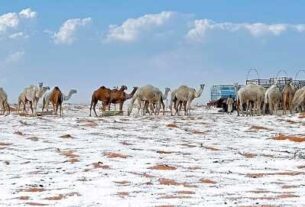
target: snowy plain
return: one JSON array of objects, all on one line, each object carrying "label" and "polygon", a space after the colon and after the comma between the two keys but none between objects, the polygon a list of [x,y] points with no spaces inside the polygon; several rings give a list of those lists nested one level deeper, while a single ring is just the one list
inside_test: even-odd
[{"label": "snowy plain", "polygon": [[305,206],[305,116],[301,114],[282,116],[237,117],[236,114],[231,115],[219,113],[214,109],[208,110],[202,107],[195,107],[191,116],[138,116],[134,113],[130,116],[89,117],[89,106],[65,104],[63,118],[50,115],[34,117],[16,115],[14,111],[10,116],[0,116],[0,206],[137,206],[237,206],[241,207],[260,206]]}]

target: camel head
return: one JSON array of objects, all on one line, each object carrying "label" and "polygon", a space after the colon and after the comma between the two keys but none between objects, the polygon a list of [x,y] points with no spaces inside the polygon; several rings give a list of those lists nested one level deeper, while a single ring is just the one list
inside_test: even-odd
[{"label": "camel head", "polygon": [[[50,90],[50,87],[48,86],[46,86],[42,88],[42,91],[45,92],[48,90]],[[57,88],[59,89],[58,86]]]},{"label": "camel head", "polygon": [[203,92],[205,85],[206,84],[200,84],[200,87],[198,91],[193,91],[195,92],[194,96],[197,98],[201,96]]},{"label": "camel head", "polygon": [[126,100],[132,98],[134,94],[135,94],[138,89],[138,87],[133,87],[133,89],[131,93],[126,95]]},{"label": "camel head", "polygon": [[35,92],[36,99],[37,97],[38,99],[43,96],[44,93],[48,90],[50,90],[50,87],[46,86],[45,87],[39,88],[39,90]]},{"label": "camel head", "polygon": [[127,86],[126,85],[122,85],[120,89],[120,91],[122,91],[127,90]]},{"label": "camel head", "polygon": [[170,88],[166,87],[165,90],[165,94],[167,94],[172,90]]},{"label": "camel head", "polygon": [[69,93],[70,94],[76,94],[77,92],[77,90],[75,89],[71,89]]},{"label": "camel head", "polygon": [[168,95],[171,90],[170,88],[166,87],[165,90],[163,97],[164,100],[166,100]]}]

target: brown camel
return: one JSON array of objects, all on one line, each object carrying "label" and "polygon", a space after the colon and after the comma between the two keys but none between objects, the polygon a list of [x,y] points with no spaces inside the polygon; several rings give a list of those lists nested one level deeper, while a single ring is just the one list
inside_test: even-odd
[{"label": "brown camel", "polygon": [[133,91],[129,94],[126,94],[125,91],[127,88],[127,87],[123,85],[120,89],[114,89],[112,90],[103,86],[98,89],[93,93],[91,102],[90,111],[90,117],[92,108],[96,116],[97,116],[96,110],[95,109],[96,105],[100,100],[102,103],[102,111],[105,111],[107,106],[109,111],[110,109],[110,104],[112,103],[116,104],[119,103],[120,105],[120,111],[122,111],[123,105],[124,102],[128,99],[132,98],[137,89],[137,87],[134,87]]},{"label": "brown camel", "polygon": [[290,82],[286,84],[283,90],[282,97],[283,95],[283,114],[286,114],[286,111],[287,109],[291,111],[289,112],[292,113],[292,102],[295,92],[295,90],[294,85],[293,87],[291,80]]},{"label": "brown camel", "polygon": [[62,110],[63,96],[61,90],[56,85],[52,91],[50,97],[50,102],[52,103],[53,107],[53,113],[57,115],[58,109],[59,107],[60,111],[60,116],[62,116]]},{"label": "brown camel", "polygon": [[110,101],[109,102],[113,104],[119,104],[119,110],[122,111],[123,109],[123,105],[125,101],[131,98],[132,98],[136,91],[137,91],[138,87],[134,87],[131,93],[129,94],[125,93],[125,90],[127,90],[127,87],[124,85],[122,85],[120,89],[115,89],[111,90],[110,99]]},{"label": "brown camel", "polygon": [[110,99],[111,89],[104,87],[106,86],[101,86],[101,87],[93,92],[91,102],[90,111],[90,115],[88,116],[91,116],[91,112],[92,108],[96,116],[97,116],[96,109],[95,109],[98,102],[99,101],[103,102],[102,103],[102,110],[105,111],[106,106],[110,105]]}]

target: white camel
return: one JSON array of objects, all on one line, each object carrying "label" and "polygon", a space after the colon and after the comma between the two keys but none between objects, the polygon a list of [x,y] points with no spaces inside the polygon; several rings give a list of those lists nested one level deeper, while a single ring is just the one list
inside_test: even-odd
[{"label": "white camel", "polygon": [[[158,101],[159,100],[155,100],[155,102],[151,102],[150,105],[148,101],[147,101],[144,103],[145,111],[150,113],[150,115],[153,111],[156,115],[157,113],[158,115],[159,111],[157,111],[156,105]],[[163,111],[163,116],[165,113],[165,100],[167,100],[168,95],[170,91],[170,88],[165,88],[164,94],[162,94],[162,92],[158,89],[156,92],[159,93],[161,92],[161,94],[160,94],[162,98],[161,103]],[[140,110],[140,109],[139,107],[138,110],[138,114]],[[150,110],[149,112],[148,108],[149,106]]]},{"label": "white camel", "polygon": [[293,98],[292,103],[292,110],[294,113],[297,109],[298,112],[303,111],[305,110],[305,86],[301,88],[296,91]]},{"label": "white camel", "polygon": [[43,87],[43,83],[39,83],[39,86],[31,85],[23,90],[19,97],[18,103],[19,107],[17,108],[19,108],[18,112],[20,109],[22,103],[24,106],[24,112],[26,103],[28,103],[30,104],[30,108],[32,112],[33,116],[37,114],[37,107],[39,100],[47,90],[51,90],[50,89],[49,87]]},{"label": "white camel", "polygon": [[173,90],[172,94],[171,95],[170,107],[171,113],[172,115],[172,110],[173,104],[176,111],[176,113],[174,113],[179,115],[179,104],[184,105],[185,115],[190,115],[191,104],[192,102],[195,98],[199,98],[202,94],[205,86],[205,84],[201,84],[199,90],[197,91],[193,88],[191,88],[185,85],[180,86],[178,89]]},{"label": "white camel", "polygon": [[270,114],[273,114],[273,111],[276,115],[280,104],[281,103],[282,95],[279,88],[277,83],[275,83],[266,90],[264,102],[264,111],[263,109],[264,113],[267,105],[268,103],[269,107],[269,110]]},{"label": "white camel", "polygon": [[9,115],[10,113],[10,107],[8,103],[8,99],[7,94],[2,87],[1,89],[0,87],[0,107],[2,107],[3,112],[2,114],[4,115],[7,109]]},{"label": "white camel", "polygon": [[258,115],[262,114],[261,113],[261,108],[262,104],[264,101],[265,92],[266,90],[262,86],[254,84],[251,83],[239,89],[236,96],[237,106],[237,108],[238,116],[240,111],[242,115],[243,113],[244,115],[243,105],[246,104],[246,112],[249,113],[249,111],[251,115],[253,115],[252,104]]},{"label": "white camel", "polygon": [[[49,91],[48,93],[47,91],[43,97],[43,106],[42,110],[43,112],[45,108],[47,112],[48,110],[48,108],[50,103],[50,99],[52,92],[53,91]],[[73,89],[71,89],[68,94],[68,95],[63,94],[63,98],[62,96],[63,101],[68,101],[72,96],[72,95],[77,93],[77,90]]]},{"label": "white camel", "polygon": [[[134,103],[137,99],[140,110],[142,107],[143,111],[143,115],[147,114],[146,113],[146,109],[149,107],[145,107],[146,103],[150,106],[156,105],[155,113],[159,113],[161,106],[163,99],[162,101],[163,96],[161,91],[157,88],[151,85],[147,85],[142,87],[141,87],[137,90],[132,99],[128,109],[128,115],[130,115],[132,111],[134,104]],[[142,106],[143,102],[145,104]]]}]

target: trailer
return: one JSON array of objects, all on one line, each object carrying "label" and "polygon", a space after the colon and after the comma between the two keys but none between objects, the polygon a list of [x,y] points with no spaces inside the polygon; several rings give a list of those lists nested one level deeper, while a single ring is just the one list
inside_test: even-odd
[{"label": "trailer", "polygon": [[235,86],[233,85],[213,85],[211,89],[211,101],[215,101],[220,99],[221,98],[225,98],[225,99],[231,96],[234,100],[235,99],[236,93]]}]

